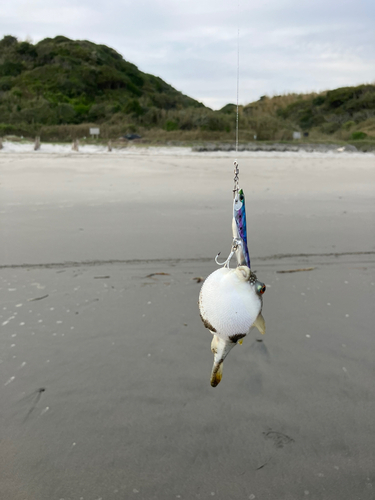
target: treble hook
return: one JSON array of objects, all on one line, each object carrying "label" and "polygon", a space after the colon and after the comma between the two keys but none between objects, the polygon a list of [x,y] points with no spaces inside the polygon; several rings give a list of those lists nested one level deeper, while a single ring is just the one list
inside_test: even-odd
[{"label": "treble hook", "polygon": [[219,255],[222,253],[220,251],[215,258],[215,260],[216,264],[220,266],[229,267],[229,264],[231,259],[234,254],[234,251],[232,250],[227,259],[222,263],[221,264],[218,260]]},{"label": "treble hook", "polygon": [[234,238],[232,244],[231,251],[229,255],[226,260],[222,263],[221,264],[218,260],[218,258],[221,253],[220,251],[215,258],[215,260],[216,264],[220,266],[229,267],[229,264],[231,259],[237,250],[238,249],[238,245],[241,244],[240,240],[236,238]]}]

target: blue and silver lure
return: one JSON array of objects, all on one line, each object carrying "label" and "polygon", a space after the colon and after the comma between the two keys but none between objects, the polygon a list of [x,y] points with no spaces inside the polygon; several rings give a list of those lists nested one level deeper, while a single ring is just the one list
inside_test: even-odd
[{"label": "blue and silver lure", "polygon": [[246,210],[245,205],[245,196],[243,190],[239,189],[235,194],[233,205],[233,215],[232,228],[234,241],[236,245],[235,255],[236,255],[238,265],[244,265],[251,269],[250,259],[247,242]]}]

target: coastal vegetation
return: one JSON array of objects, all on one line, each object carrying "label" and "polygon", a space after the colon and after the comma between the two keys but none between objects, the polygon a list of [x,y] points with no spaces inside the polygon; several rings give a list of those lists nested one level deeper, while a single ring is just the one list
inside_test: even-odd
[{"label": "coastal vegetation", "polygon": [[[104,139],[115,139],[130,133],[138,133],[148,141],[200,141],[204,140],[233,141],[237,107],[231,103],[216,111],[181,93],[158,77],[141,72],[135,65],[127,61],[113,49],[87,41],[74,41],[62,36],[47,38],[35,44],[7,35],[0,42],[0,137],[8,135],[41,136],[42,140],[70,140],[87,136],[89,126],[100,126],[100,136]],[[242,141],[291,141],[296,130],[304,141],[340,141],[357,143],[375,143],[375,84],[367,84],[310,94],[291,94],[279,96],[262,96],[258,101],[239,108],[240,137]]]}]

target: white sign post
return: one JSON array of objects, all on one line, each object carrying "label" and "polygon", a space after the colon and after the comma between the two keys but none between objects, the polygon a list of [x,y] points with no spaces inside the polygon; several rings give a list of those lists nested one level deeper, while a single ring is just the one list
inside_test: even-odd
[{"label": "white sign post", "polygon": [[94,137],[95,139],[95,135],[97,139],[98,138],[100,133],[100,129],[98,128],[90,128],[90,135]]}]

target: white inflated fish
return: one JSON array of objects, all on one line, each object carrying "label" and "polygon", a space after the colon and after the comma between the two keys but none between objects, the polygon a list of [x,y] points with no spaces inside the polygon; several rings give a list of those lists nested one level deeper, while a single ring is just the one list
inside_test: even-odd
[{"label": "white inflated fish", "polygon": [[220,382],[222,377],[223,361],[233,347],[247,335],[251,327],[255,326],[263,335],[265,331],[265,323],[261,313],[262,307],[262,296],[266,288],[264,284],[258,281],[256,275],[246,266],[240,266],[234,269],[224,267],[212,273],[205,281],[201,289],[199,297],[199,304],[200,314],[203,322],[213,335],[211,349],[214,354],[214,362],[211,375],[211,385],[215,388]]}]

